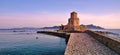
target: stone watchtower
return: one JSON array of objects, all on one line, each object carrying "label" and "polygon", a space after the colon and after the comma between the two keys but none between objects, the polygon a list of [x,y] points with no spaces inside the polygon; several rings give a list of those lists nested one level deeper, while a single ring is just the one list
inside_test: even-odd
[{"label": "stone watchtower", "polygon": [[62,25],[60,26],[60,30],[67,31],[85,31],[86,30],[86,26],[82,25],[80,27],[79,19],[76,12],[72,12],[70,15],[70,18],[68,20],[68,24],[66,25]]},{"label": "stone watchtower", "polygon": [[79,29],[79,18],[77,17],[77,13],[76,12],[72,12],[69,19],[68,20],[68,24],[67,25],[71,28],[69,29],[73,30]]}]

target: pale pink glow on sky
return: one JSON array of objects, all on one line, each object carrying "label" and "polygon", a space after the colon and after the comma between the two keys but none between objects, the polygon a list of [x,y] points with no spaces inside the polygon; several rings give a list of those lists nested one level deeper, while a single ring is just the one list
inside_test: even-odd
[{"label": "pale pink glow on sky", "polygon": [[80,23],[83,24],[95,24],[93,25],[101,26],[105,28],[116,28],[120,29],[120,0],[29,0],[0,0],[0,28],[7,28],[24,27],[43,27],[50,26],[59,25],[63,24],[66,25],[68,21],[68,18],[70,18],[70,13],[74,11],[77,11],[75,12],[79,13]]},{"label": "pale pink glow on sky", "polygon": [[[6,28],[21,27],[39,27],[52,26],[56,25],[67,24],[70,13],[43,13],[39,14],[26,14],[12,15],[1,15],[0,18],[0,27],[2,28]],[[120,13],[112,13],[99,15],[91,14],[85,14],[79,13],[80,23],[83,24],[93,24],[104,27],[105,28],[120,28]]]},{"label": "pale pink glow on sky", "polygon": [[119,30],[120,26],[120,13],[113,13],[109,14],[97,15],[86,14],[82,14],[78,15],[81,17],[81,22],[84,24],[91,24],[89,23],[101,26],[105,28],[118,28]]},{"label": "pale pink glow on sky", "polygon": [[63,23],[64,25],[67,21],[67,17],[64,17],[67,15],[55,14],[25,14],[27,15],[23,14],[25,15],[21,14],[22,15],[18,14],[20,15],[15,16],[17,15],[13,16],[15,15],[5,15],[7,16],[3,15],[5,16],[0,16],[0,25],[2,28],[6,28],[7,26],[7,28],[16,27],[41,27],[48,26],[61,25]]}]

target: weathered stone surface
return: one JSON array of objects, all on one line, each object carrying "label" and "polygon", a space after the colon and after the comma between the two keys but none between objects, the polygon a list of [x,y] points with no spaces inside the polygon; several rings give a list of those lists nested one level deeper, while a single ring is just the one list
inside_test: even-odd
[{"label": "weathered stone surface", "polygon": [[120,55],[120,40],[119,38],[115,38],[108,36],[107,35],[96,32],[88,30],[85,32],[87,33],[100,42],[110,48],[118,53],[119,53],[119,55]]},{"label": "weathered stone surface", "polygon": [[42,33],[51,35],[58,36],[64,38],[68,38],[70,34],[68,33],[62,32],[58,31],[60,32],[56,31],[37,31],[37,33]]},{"label": "weathered stone surface", "polygon": [[72,33],[70,36],[69,43],[68,41],[67,47],[65,53],[65,55],[119,55],[104,45],[99,42],[89,35],[85,33]]}]

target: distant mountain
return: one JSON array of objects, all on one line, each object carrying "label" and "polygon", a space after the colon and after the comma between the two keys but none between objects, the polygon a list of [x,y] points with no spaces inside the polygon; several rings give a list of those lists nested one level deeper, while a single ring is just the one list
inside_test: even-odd
[{"label": "distant mountain", "polygon": [[[46,29],[59,29],[61,27],[59,26],[53,26],[51,27],[47,27],[39,28],[29,27],[17,28],[5,29],[0,29],[1,30],[33,30]],[[88,29],[105,29],[102,27],[91,24],[90,25],[86,25]]]},{"label": "distant mountain", "polygon": [[[105,29],[102,27],[91,24],[90,25],[86,25],[88,29]],[[59,29],[60,26],[55,26],[51,27],[44,27],[40,29]]]},{"label": "distant mountain", "polygon": [[50,27],[44,27],[40,29],[59,29],[60,26],[54,26]]},{"label": "distant mountain", "polygon": [[2,28],[0,30],[36,30],[41,28],[37,28],[29,27],[24,27],[22,28],[11,28],[7,29],[6,27],[6,29]]},{"label": "distant mountain", "polygon": [[90,25],[86,25],[88,29],[105,29],[102,27],[91,24]]},{"label": "distant mountain", "polygon": [[40,29],[40,28],[28,27],[25,27],[21,28],[12,28],[10,29],[17,30],[29,30]]}]

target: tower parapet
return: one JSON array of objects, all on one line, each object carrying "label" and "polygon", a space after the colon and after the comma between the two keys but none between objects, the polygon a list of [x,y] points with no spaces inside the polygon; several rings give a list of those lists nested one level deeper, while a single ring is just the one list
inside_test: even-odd
[{"label": "tower parapet", "polygon": [[77,15],[77,13],[76,12],[72,12],[71,14],[71,18],[74,18],[72,19],[77,18],[78,18]]}]

